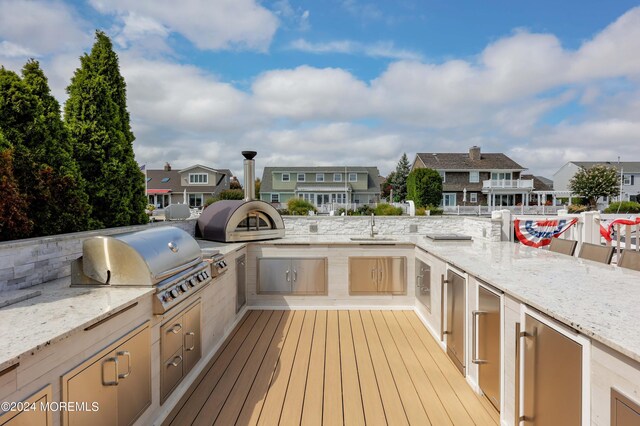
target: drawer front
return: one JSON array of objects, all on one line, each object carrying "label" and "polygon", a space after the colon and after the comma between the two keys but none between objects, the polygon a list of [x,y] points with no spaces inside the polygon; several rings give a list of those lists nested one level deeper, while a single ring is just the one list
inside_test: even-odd
[{"label": "drawer front", "polygon": [[198,303],[187,311],[184,315],[185,330],[184,333],[184,374],[186,375],[195,365],[200,360],[201,354],[201,330],[200,326],[201,322],[200,307],[201,305]]},{"label": "drawer front", "polygon": [[183,376],[184,359],[182,347],[173,354],[162,364],[161,385],[161,400],[163,403],[165,399],[178,384],[181,380]]},{"label": "drawer front", "polygon": [[185,326],[182,315],[179,315],[162,325],[161,330],[161,361],[165,362],[177,351],[182,348],[183,340],[183,335]]}]

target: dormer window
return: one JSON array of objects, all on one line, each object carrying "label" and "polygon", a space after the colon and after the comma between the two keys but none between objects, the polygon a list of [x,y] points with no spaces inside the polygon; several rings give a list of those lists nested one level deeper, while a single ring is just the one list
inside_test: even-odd
[{"label": "dormer window", "polygon": [[333,181],[336,182],[342,182],[342,175],[339,173],[334,173],[333,177]]},{"label": "dormer window", "polygon": [[357,182],[357,173],[349,173],[349,182]]},{"label": "dormer window", "polygon": [[204,173],[192,173],[190,174],[189,175],[189,183],[192,184],[208,184],[208,174]]},{"label": "dormer window", "polygon": [[288,173],[282,173],[282,181],[285,182],[289,182],[290,180],[290,174]]},{"label": "dormer window", "polygon": [[317,173],[316,176],[316,182],[324,182],[324,174],[320,173]]}]

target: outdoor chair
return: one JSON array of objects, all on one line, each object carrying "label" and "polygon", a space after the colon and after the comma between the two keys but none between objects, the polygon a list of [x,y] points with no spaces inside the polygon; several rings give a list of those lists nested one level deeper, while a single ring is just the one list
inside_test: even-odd
[{"label": "outdoor chair", "polygon": [[562,239],[556,238],[552,238],[549,248],[549,251],[555,252],[571,256],[573,256],[577,245],[577,241],[573,240]]},{"label": "outdoor chair", "polygon": [[582,244],[578,257],[581,258],[598,262],[608,264],[611,262],[615,248],[612,246],[605,246],[597,244],[587,243],[586,242]]},{"label": "outdoor chair", "polygon": [[623,251],[621,256],[618,262],[618,266],[626,268],[640,271],[640,252],[627,249]]}]

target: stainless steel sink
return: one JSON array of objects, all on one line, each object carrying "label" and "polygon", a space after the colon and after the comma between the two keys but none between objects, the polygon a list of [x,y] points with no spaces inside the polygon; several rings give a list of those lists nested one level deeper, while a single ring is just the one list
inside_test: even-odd
[{"label": "stainless steel sink", "polygon": [[394,238],[380,237],[351,237],[350,240],[353,241],[395,241],[395,239]]}]

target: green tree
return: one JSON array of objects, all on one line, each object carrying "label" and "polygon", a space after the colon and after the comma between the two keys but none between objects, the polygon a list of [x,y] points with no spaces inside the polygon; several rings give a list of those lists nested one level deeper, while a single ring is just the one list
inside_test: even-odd
[{"label": "green tree", "polygon": [[256,178],[255,181],[255,191],[254,196],[256,200],[259,200],[260,198],[261,180],[260,178]]},{"label": "green tree", "polygon": [[7,145],[13,146],[11,153],[12,172],[16,187],[26,203],[25,210],[32,225],[27,234],[14,233],[13,238],[49,235],[83,230],[87,229],[90,210],[82,179],[77,165],[72,156],[72,148],[69,135],[61,119],[59,104],[51,94],[47,80],[37,61],[30,60],[22,69],[22,79],[15,73],[0,68],[0,129],[6,137],[5,150]]},{"label": "green tree", "polygon": [[394,201],[399,202],[405,200],[407,196],[407,178],[410,172],[410,167],[408,158],[405,152],[403,154],[397,165],[393,178],[392,185]]},{"label": "green tree", "polygon": [[395,176],[395,172],[391,172],[386,178],[382,185],[381,192],[381,197],[387,199],[389,198],[391,194],[391,190],[393,186],[393,181]]},{"label": "green tree", "polygon": [[76,71],[67,90],[69,97],[65,105],[65,121],[75,141],[74,150],[82,175],[86,182],[89,199],[92,209],[93,228],[120,226],[145,223],[149,220],[144,211],[147,204],[144,176],[135,160],[133,149],[134,136],[130,127],[130,119],[126,104],[126,84],[120,73],[118,59],[110,40],[102,31],[96,31],[96,40],[90,53],[80,57],[81,66]]},{"label": "green tree", "polygon": [[407,199],[414,201],[416,207],[438,206],[442,199],[442,178],[439,173],[435,170],[427,168],[420,168],[412,171],[409,175],[407,181]]},{"label": "green tree", "polygon": [[588,169],[582,168],[570,179],[569,186],[570,190],[574,193],[583,197],[587,198],[591,209],[596,209],[597,199],[601,197],[611,197],[619,195],[620,191],[620,177],[615,168],[602,165],[597,165]]},{"label": "green tree", "polygon": [[30,235],[33,227],[33,222],[27,217],[28,207],[28,203],[25,195],[20,192],[17,181],[13,172],[13,151],[8,143],[0,132],[0,241],[8,240],[20,238]]}]

